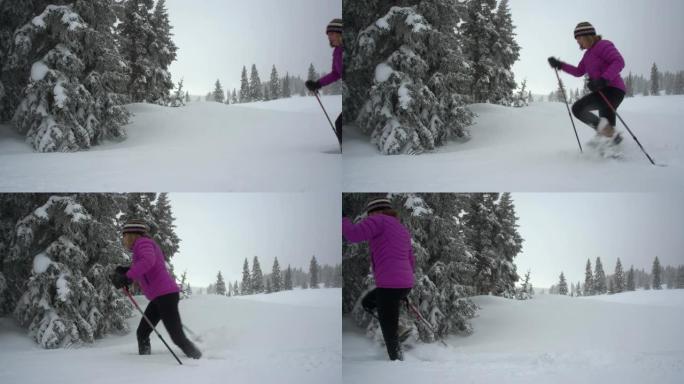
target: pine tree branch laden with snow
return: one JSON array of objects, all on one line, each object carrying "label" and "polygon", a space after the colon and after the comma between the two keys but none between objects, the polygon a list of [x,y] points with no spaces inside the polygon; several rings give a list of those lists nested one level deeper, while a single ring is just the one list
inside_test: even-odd
[{"label": "pine tree branch laden with snow", "polygon": [[125,256],[118,239],[118,231],[114,224],[114,216],[121,207],[116,196],[63,195],[50,197],[18,222],[12,239],[9,258],[22,265],[13,282],[21,293],[14,309],[14,315],[21,325],[27,328],[31,337],[43,348],[67,347],[74,344],[90,343],[108,333],[128,331],[127,319],[131,314],[130,306],[122,295],[110,283],[109,276],[115,265],[125,263]]},{"label": "pine tree branch laden with snow", "polygon": [[443,145],[449,137],[467,138],[468,134],[465,128],[471,124],[473,114],[465,107],[464,98],[458,93],[462,88],[459,83],[463,78],[465,67],[455,35],[451,37],[445,25],[434,26],[417,9],[423,9],[427,14],[436,3],[421,2],[417,7],[391,7],[386,14],[358,33],[349,62],[348,73],[359,74],[373,72],[372,85],[365,90],[365,86],[351,80],[349,94],[361,96],[364,103],[354,118],[363,131],[371,136],[371,140],[385,154],[417,153]]},{"label": "pine tree branch laden with snow", "polygon": [[129,114],[123,107],[123,85],[127,79],[127,67],[119,55],[112,29],[115,20],[110,0],[99,0],[90,2],[79,2],[73,5],[50,5],[41,13],[16,30],[13,44],[10,48],[6,67],[9,71],[30,72],[27,83],[16,84],[14,90],[21,88],[21,94],[17,94],[17,105],[13,118],[15,127],[18,132],[27,136],[27,141],[39,152],[70,151],[85,149],[106,139],[123,139],[126,135],[123,126],[128,122]]}]

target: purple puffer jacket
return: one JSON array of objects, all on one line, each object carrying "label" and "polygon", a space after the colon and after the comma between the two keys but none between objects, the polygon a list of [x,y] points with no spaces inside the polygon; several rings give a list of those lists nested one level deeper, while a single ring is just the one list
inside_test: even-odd
[{"label": "purple puffer jacket", "polygon": [[151,300],[163,295],[181,291],[166,267],[164,256],[160,248],[152,239],[145,237],[139,237],[134,244],[132,250],[133,255],[132,264],[126,275],[129,278],[137,282],[146,297]]},{"label": "purple puffer jacket", "polygon": [[372,263],[372,268],[377,288],[412,288],[414,284],[415,259],[413,254],[410,234],[397,218],[382,214],[377,214],[368,217],[357,224],[353,224],[349,218],[343,218],[342,226],[344,238],[353,243],[365,241],[369,241]]},{"label": "purple puffer jacket", "polygon": [[340,45],[340,47],[335,47],[333,52],[333,56],[332,71],[328,74],[320,78],[319,82],[321,86],[325,86],[330,84],[340,79],[341,79],[343,70],[343,59],[342,57],[343,53],[343,49]]},{"label": "purple puffer jacket", "polygon": [[564,63],[560,69],[576,77],[579,77],[588,74],[590,79],[595,80],[602,78],[608,81],[608,86],[614,87],[620,89],[624,92],[626,88],[623,80],[620,75],[620,71],[624,68],[625,64],[623,58],[612,42],[605,40],[600,40],[587,50],[577,67]]}]

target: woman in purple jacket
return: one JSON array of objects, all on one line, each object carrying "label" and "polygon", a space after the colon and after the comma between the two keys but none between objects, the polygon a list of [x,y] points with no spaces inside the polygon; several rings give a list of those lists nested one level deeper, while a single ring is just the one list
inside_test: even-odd
[{"label": "woman in purple jacket", "polygon": [[343,218],[342,226],[343,234],[347,241],[354,243],[365,241],[369,242],[373,275],[376,283],[376,288],[369,292],[362,300],[363,308],[372,313],[376,309],[387,351],[391,360],[402,359],[401,350],[398,338],[398,329],[399,309],[401,301],[408,296],[414,283],[415,258],[412,251],[411,236],[407,229],[397,218],[398,214],[392,207],[391,202],[387,199],[375,199],[368,203],[366,209],[368,217],[357,224],[353,224],[349,218]]},{"label": "woman in purple jacket", "polygon": [[[594,28],[589,22],[580,22],[574,30],[574,36],[581,49],[586,50],[582,59],[576,68],[553,57],[548,58],[549,64],[554,68],[562,70],[576,77],[587,74],[590,78],[587,86],[592,92],[574,103],[572,107],[573,114],[580,120],[597,131],[597,143],[604,142],[618,144],[622,139],[621,135],[615,131],[616,115],[597,92],[601,92],[609,101],[615,109],[620,105],[625,95],[625,85],[620,73],[625,64],[623,58],[612,42],[602,39],[601,35],[597,35]],[[599,110],[599,116],[589,112],[593,110]]]},{"label": "woman in purple jacket", "polygon": [[[333,56],[332,69],[330,73],[322,77],[318,80],[309,80],[305,82],[305,86],[312,92],[316,92],[321,88],[341,79],[343,70],[343,45],[342,41],[343,23],[342,19],[334,19],[326,26],[326,32],[331,47],[334,47]],[[340,144],[342,144],[342,126],[341,113],[335,121],[335,132]]]},{"label": "woman in purple jacket", "polygon": [[[168,271],[163,253],[159,247],[147,234],[149,229],[145,222],[140,220],[130,220],[123,227],[123,245],[132,252],[132,263],[130,267],[117,267],[113,279],[114,286],[118,288],[130,285],[134,281],[138,284],[143,293],[150,301],[144,312],[154,326],[161,320],[174,343],[189,357],[196,359],[201,358],[201,353],[193,343],[184,334],[178,309],[179,297],[179,288],[174,279]],[[151,355],[150,335],[153,330],[145,320],[142,318],[137,329],[137,337],[140,355]]]}]

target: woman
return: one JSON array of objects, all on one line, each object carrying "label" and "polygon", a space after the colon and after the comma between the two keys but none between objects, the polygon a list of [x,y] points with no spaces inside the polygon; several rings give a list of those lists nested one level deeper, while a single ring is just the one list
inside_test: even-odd
[{"label": "woman", "polygon": [[[173,342],[189,357],[196,359],[201,358],[201,353],[191,341],[184,334],[178,308],[180,290],[171,274],[167,270],[164,255],[159,247],[147,234],[149,230],[148,226],[141,220],[130,220],[123,227],[123,245],[132,252],[132,266],[128,267],[117,267],[113,279],[114,286],[118,288],[129,285],[134,281],[138,284],[143,293],[150,301],[144,312],[152,324],[156,326],[161,319]],[[151,355],[150,335],[153,330],[143,317],[137,329],[137,337],[140,355]]]},{"label": "woman", "polygon": [[[328,38],[330,46],[334,48],[333,53],[332,71],[318,80],[307,80],[304,85],[312,92],[316,92],[321,88],[337,81],[341,79],[343,70],[343,46],[342,42],[343,24],[342,19],[334,19],[326,26],[326,34]],[[335,132],[341,147],[342,144],[342,126],[341,113],[335,121]]]},{"label": "woman", "polygon": [[362,300],[363,307],[370,312],[377,308],[377,315],[390,359],[394,360],[403,360],[398,338],[399,310],[401,301],[408,296],[414,283],[415,260],[412,249],[410,232],[399,222],[397,212],[392,209],[391,202],[387,199],[376,199],[369,202],[366,208],[367,218],[354,225],[349,218],[343,218],[342,229],[346,240],[353,243],[365,241],[369,242],[373,272],[376,288],[368,293]]},{"label": "woman", "polygon": [[[612,42],[602,39],[601,35],[597,35],[594,28],[589,22],[581,22],[576,27],[574,33],[575,38],[581,49],[586,51],[577,67],[560,61],[552,56],[547,60],[551,66],[577,77],[587,74],[590,78],[587,86],[592,92],[574,103],[572,107],[573,114],[580,120],[597,131],[597,143],[619,144],[622,139],[621,135],[615,131],[616,115],[599,93],[603,94],[616,110],[625,97],[625,84],[619,73],[625,66],[623,58]],[[599,110],[598,117],[590,111]]]}]

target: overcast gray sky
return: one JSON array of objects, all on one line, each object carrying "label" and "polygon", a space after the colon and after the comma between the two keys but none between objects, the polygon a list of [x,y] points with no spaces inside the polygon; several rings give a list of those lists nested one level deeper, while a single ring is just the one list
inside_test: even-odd
[{"label": "overcast gray sky", "polygon": [[643,268],[650,272],[654,257],[658,256],[662,265],[684,265],[684,199],[682,194],[578,193],[515,193],[513,198],[519,219],[519,232],[524,239],[523,250],[515,260],[520,276],[530,269],[533,286],[545,288],[557,283],[561,270],[572,283],[583,282],[586,262],[590,257],[593,270],[596,257],[600,257],[606,273],[612,275],[618,256],[626,270],[632,265],[637,269]]},{"label": "overcast gray sky", "polygon": [[262,82],[269,80],[273,64],[281,74],[288,73],[305,77],[310,63],[314,64],[318,72],[327,72],[331,69],[332,52],[325,34],[325,28],[330,20],[341,17],[341,0],[194,0],[167,0],[167,7],[174,34],[174,40],[179,49],[177,60],[170,67],[174,82],[184,77],[184,87],[194,95],[204,95],[213,90],[215,81],[219,78],[225,89],[239,89],[242,66],[247,66],[248,76],[252,64],[256,64]]},{"label": "overcast gray sky", "polygon": [[[632,73],[648,76],[654,61],[661,70],[684,70],[684,24],[681,19],[684,14],[684,1],[679,0],[510,0],[510,6],[519,44],[522,48],[520,60],[514,65],[513,70],[519,83],[526,77],[528,87],[535,94],[547,94],[557,88],[557,80],[546,60],[550,55],[577,66],[583,54],[579,49],[573,35],[574,27],[581,21],[589,21],[604,38],[612,41],[621,52],[626,62],[626,66],[622,73],[626,77],[631,69]],[[582,88],[582,81],[566,74],[561,77],[569,89]]]},{"label": "overcast gray sky", "polygon": [[177,276],[186,270],[192,286],[206,286],[215,281],[218,270],[229,281],[241,281],[244,259],[248,258],[251,271],[253,256],[258,256],[262,270],[265,274],[270,272],[276,256],[283,271],[289,264],[307,269],[313,254],[321,264],[335,265],[341,262],[341,226],[340,221],[341,195],[328,193],[171,193],[170,197],[173,213],[176,218],[176,231],[181,240],[179,253],[172,259]]}]

